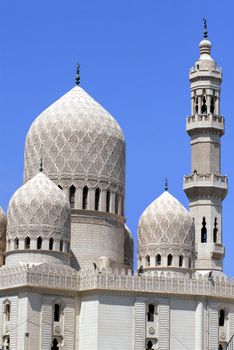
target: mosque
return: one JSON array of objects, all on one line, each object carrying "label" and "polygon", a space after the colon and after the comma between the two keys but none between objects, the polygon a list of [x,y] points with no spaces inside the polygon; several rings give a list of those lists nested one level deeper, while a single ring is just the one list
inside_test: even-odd
[{"label": "mosque", "polygon": [[204,37],[200,43],[200,56],[188,73],[191,86],[191,115],[186,118],[186,129],[191,141],[191,173],[184,177],[184,190],[190,202],[189,211],[166,190],[146,208],[139,220],[137,270],[133,271],[133,237],[125,222],[125,140],[122,130],[114,118],[80,86],[79,70],[77,70],[76,85],[39,115],[32,124],[26,137],[25,148],[24,183],[13,195],[9,203],[7,214],[0,210],[0,349],[21,350],[141,350],[157,349],[164,350],[216,350],[233,349],[232,339],[234,332],[234,280],[230,280],[223,272],[224,247],[222,241],[222,203],[228,191],[228,179],[220,173],[220,144],[224,131],[224,118],[220,113],[220,88],[222,80],[222,72],[211,55],[211,43],[207,37],[207,28],[204,24]]}]

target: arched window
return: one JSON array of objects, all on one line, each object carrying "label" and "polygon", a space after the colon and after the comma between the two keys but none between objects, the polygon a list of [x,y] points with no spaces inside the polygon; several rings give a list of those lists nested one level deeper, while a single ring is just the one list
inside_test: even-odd
[{"label": "arched window", "polygon": [[119,201],[119,197],[118,193],[116,193],[115,198],[115,214],[118,214],[118,207]]},{"label": "arched window", "polygon": [[156,266],[160,266],[161,264],[161,256],[162,255],[158,254],[156,256]]},{"label": "arched window", "polygon": [[107,190],[106,195],[106,211],[109,212],[110,210],[110,192],[111,191]]},{"label": "arched window", "polygon": [[14,241],[15,249],[18,250],[19,248],[19,240],[17,236]]},{"label": "arched window", "polygon": [[150,339],[147,343],[147,350],[151,350],[153,346],[153,344],[151,340]]},{"label": "arched window", "polygon": [[99,206],[100,194],[100,190],[98,187],[95,191],[95,210],[99,210]]},{"label": "arched window", "polygon": [[27,236],[25,239],[25,249],[30,249],[30,237]]},{"label": "arched window", "polygon": [[172,265],[173,258],[171,254],[169,254],[167,258],[167,265],[170,266]]},{"label": "arched window", "polygon": [[206,114],[207,112],[207,108],[205,95],[204,97],[203,95],[202,104],[201,110],[202,114]]},{"label": "arched window", "polygon": [[86,185],[83,189],[83,193],[82,204],[82,209],[87,209],[88,201],[88,188]]},{"label": "arched window", "polygon": [[206,220],[204,216],[203,218],[202,224],[201,235],[201,243],[207,243],[207,235]]},{"label": "arched window", "polygon": [[215,105],[214,98],[212,95],[210,103],[210,111],[213,115],[215,109]]},{"label": "arched window", "polygon": [[63,240],[60,240],[60,250],[62,253],[63,249]]},{"label": "arched window", "polygon": [[71,208],[75,208],[75,196],[76,190],[75,186],[72,185],[69,190],[69,199]]},{"label": "arched window", "polygon": [[225,313],[224,309],[220,309],[219,312],[219,326],[224,326],[225,320]]},{"label": "arched window", "polygon": [[213,242],[216,243],[217,243],[217,236],[218,230],[217,225],[218,225],[216,216],[214,222],[213,237]]},{"label": "arched window", "polygon": [[49,250],[53,250],[54,240],[53,238],[50,238],[49,243]]},{"label": "arched window", "polygon": [[59,322],[60,320],[61,309],[61,305],[60,305],[56,303],[54,306],[54,322]]},{"label": "arched window", "polygon": [[10,321],[11,313],[11,307],[10,302],[7,302],[4,307],[5,319],[5,321]]},{"label": "arched window", "polygon": [[39,236],[37,239],[37,249],[41,249],[42,247],[42,238]]},{"label": "arched window", "polygon": [[51,350],[59,350],[59,345],[58,347],[59,344],[57,339],[55,338],[54,337],[52,344]]},{"label": "arched window", "polygon": [[149,304],[148,306],[148,310],[147,315],[148,322],[154,322],[155,306],[153,304]]},{"label": "arched window", "polygon": [[150,257],[148,254],[145,258],[146,262],[146,266],[150,266]]},{"label": "arched window", "polygon": [[3,338],[3,349],[10,350],[10,336],[9,335],[5,335]]},{"label": "arched window", "polygon": [[179,258],[179,267],[182,267],[183,265],[183,255],[180,255]]}]

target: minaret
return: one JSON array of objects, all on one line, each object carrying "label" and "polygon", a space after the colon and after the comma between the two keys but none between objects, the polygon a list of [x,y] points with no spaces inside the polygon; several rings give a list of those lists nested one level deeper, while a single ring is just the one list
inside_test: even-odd
[{"label": "minaret", "polygon": [[191,115],[187,117],[186,126],[187,132],[191,139],[191,175],[185,176],[184,181],[184,190],[190,202],[190,212],[195,221],[195,270],[217,270],[222,271],[225,251],[222,241],[222,203],[227,193],[228,181],[226,176],[222,176],[220,167],[221,159],[221,146],[220,142],[221,138],[224,133],[224,119],[220,112],[220,87],[222,80],[222,73],[221,69],[217,67],[216,63],[211,56],[211,42],[207,39],[208,35],[206,21],[204,19],[204,38],[200,43],[200,58],[196,61],[195,65],[190,71],[189,78],[191,86]]}]

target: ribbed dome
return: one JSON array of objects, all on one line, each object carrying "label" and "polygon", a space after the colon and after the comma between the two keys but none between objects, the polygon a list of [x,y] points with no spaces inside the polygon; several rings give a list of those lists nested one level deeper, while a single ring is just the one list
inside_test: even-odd
[{"label": "ribbed dome", "polygon": [[188,254],[193,251],[194,239],[194,229],[193,220],[190,214],[179,201],[166,191],[149,205],[142,215],[139,222],[138,237],[138,252],[143,255],[147,254],[155,256],[157,253],[164,254]]},{"label": "ribbed dome", "polygon": [[124,186],[125,172],[125,143],[123,134],[119,126],[112,116],[80,87],[76,86],[45,110],[33,123],[29,131],[26,139],[25,154],[25,182],[33,177],[37,172],[40,159],[43,158],[44,168],[45,173],[53,180],[60,179],[84,179],[88,180],[97,179]]},{"label": "ribbed dome", "polygon": [[17,237],[19,239],[29,236],[31,240],[39,236],[43,239],[46,238],[51,238],[59,240],[70,241],[70,205],[62,191],[44,174],[40,172],[24,185],[15,192],[10,201],[8,211],[8,215],[7,238],[10,239]]}]

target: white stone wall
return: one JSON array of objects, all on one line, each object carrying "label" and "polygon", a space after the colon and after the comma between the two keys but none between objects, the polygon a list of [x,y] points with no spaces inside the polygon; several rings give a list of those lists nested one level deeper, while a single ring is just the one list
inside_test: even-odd
[{"label": "white stone wall", "polygon": [[85,297],[81,298],[80,312],[79,323],[79,348],[76,350],[98,350],[98,315],[99,301],[94,296]]},{"label": "white stone wall", "polygon": [[70,259],[69,254],[62,254],[57,252],[49,251],[45,251],[41,252],[41,251],[22,252],[14,251],[15,252],[6,253],[6,264],[9,266],[14,266],[22,264],[40,264],[44,263],[53,264],[63,264],[67,265],[68,264]]},{"label": "white stone wall", "polygon": [[72,255],[71,260],[71,266],[75,269],[86,268],[93,268],[93,261],[98,265],[98,258],[104,256],[119,264],[124,264],[124,234],[125,230],[124,226],[114,215],[108,214],[95,214],[95,212],[88,212],[84,213],[72,212],[71,237],[71,251]]}]

